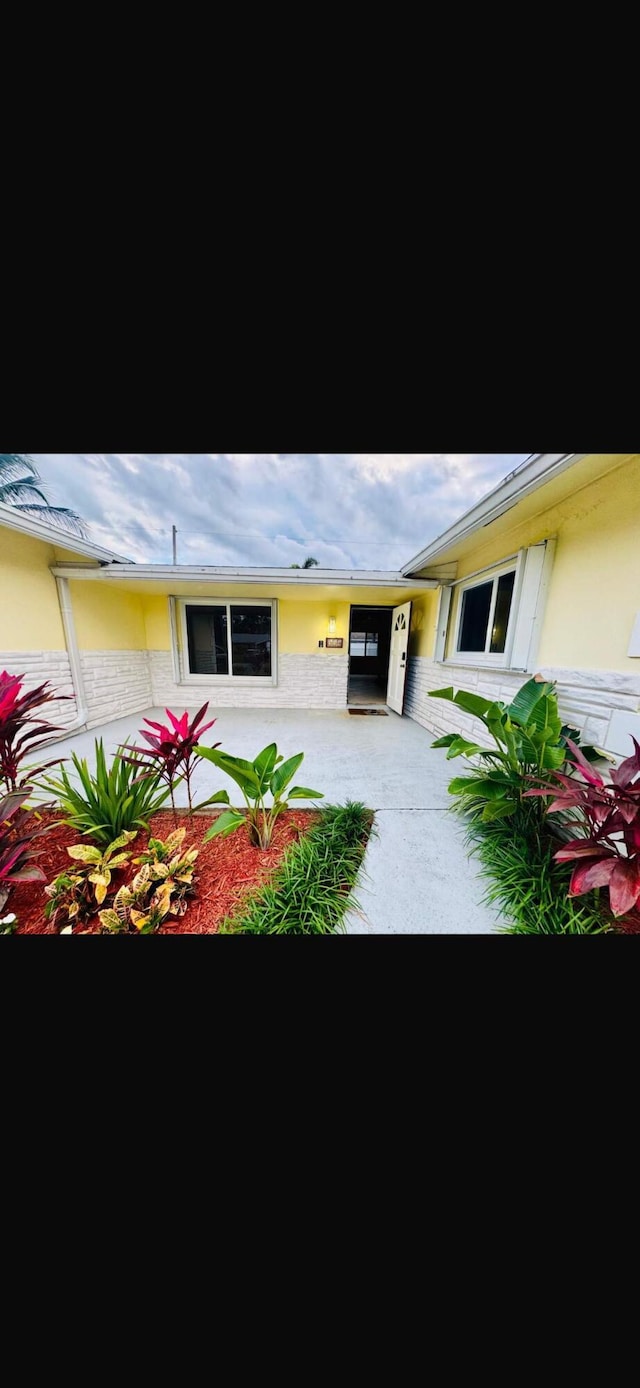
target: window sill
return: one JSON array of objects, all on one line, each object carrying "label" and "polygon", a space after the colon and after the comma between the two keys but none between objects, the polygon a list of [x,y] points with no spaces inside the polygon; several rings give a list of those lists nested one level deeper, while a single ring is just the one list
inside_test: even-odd
[{"label": "window sill", "polygon": [[267,677],[249,676],[193,675],[195,674],[183,674],[180,681],[180,685],[193,685],[197,686],[214,685],[221,687],[244,687],[277,686],[277,678],[272,676]]},{"label": "window sill", "polygon": [[505,664],[497,664],[490,660],[480,661],[474,661],[467,659],[451,657],[436,663],[440,664],[444,668],[464,668],[489,672],[493,671],[497,673],[508,673],[516,675],[529,673],[520,667],[516,667]]}]

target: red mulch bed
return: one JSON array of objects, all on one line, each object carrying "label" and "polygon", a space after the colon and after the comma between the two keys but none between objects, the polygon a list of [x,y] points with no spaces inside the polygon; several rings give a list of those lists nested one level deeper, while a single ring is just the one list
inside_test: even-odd
[{"label": "red mulch bed", "polygon": [[[242,828],[227,838],[216,838],[203,845],[203,836],[215,821],[216,815],[199,814],[190,822],[187,813],[178,813],[178,824],[187,828],[182,851],[193,846],[200,848],[194,875],[195,893],[183,918],[169,917],[157,934],[216,934],[223,919],[235,912],[245,897],[265,883],[278,867],[288,846],[309,830],[319,816],[313,810],[284,811],[276,822],[271,849],[264,851],[249,844],[247,829]],[[14,911],[18,918],[17,934],[57,934],[66,921],[60,915],[53,929],[44,918],[45,882],[18,884],[12,889],[2,914]],[[72,863],[65,849],[79,842],[93,842],[69,827],[58,825],[36,842],[42,852],[37,861],[45,873],[48,884]],[[160,811],[150,819],[151,836],[164,840],[176,826],[172,811]],[[130,881],[138,869],[129,865],[113,874],[116,888]],[[75,929],[74,933],[100,934],[101,926],[97,915]],[[148,837],[146,831],[141,831],[129,847],[135,857],[145,851]],[[55,824],[55,812],[42,817]],[[104,907],[111,904],[111,893]]]}]

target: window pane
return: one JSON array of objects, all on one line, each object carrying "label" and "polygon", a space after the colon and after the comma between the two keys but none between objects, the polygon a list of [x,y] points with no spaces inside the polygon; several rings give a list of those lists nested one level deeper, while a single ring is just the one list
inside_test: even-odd
[{"label": "window pane", "polygon": [[462,614],[458,650],[462,652],[484,652],[486,646],[488,621],[493,591],[493,581],[464,590],[462,601]]},{"label": "window pane", "polygon": [[505,650],[507,629],[511,607],[515,577],[515,571],[500,576],[498,583],[498,587],[490,649],[491,653],[503,653]]},{"label": "window pane", "polygon": [[186,606],[186,615],[188,639],[189,669],[192,674],[228,675],[227,614],[225,607]]},{"label": "window pane", "polygon": [[378,633],[368,633],[367,635],[366,650],[367,657],[377,657],[378,651]]},{"label": "window pane", "polygon": [[366,653],[366,633],[353,631],[351,635],[350,648],[350,655],[353,657],[364,657]]},{"label": "window pane", "polygon": [[237,676],[251,676],[270,677],[272,672],[271,661],[271,607],[244,606],[235,606],[231,606],[231,626],[233,674]]}]

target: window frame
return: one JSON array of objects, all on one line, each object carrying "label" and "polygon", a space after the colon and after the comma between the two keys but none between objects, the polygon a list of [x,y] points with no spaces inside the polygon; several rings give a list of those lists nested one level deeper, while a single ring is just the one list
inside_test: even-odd
[{"label": "window frame", "polygon": [[369,643],[369,633],[366,629],[364,633],[365,639],[364,643],[365,649],[364,656],[355,656],[352,654],[351,647],[353,640],[353,631],[350,635],[349,642],[349,650],[348,654],[351,659],[377,659],[378,657],[380,642],[380,633],[378,632],[375,637],[376,651],[375,655],[368,655],[367,650]]},{"label": "window frame", "polygon": [[[242,686],[253,688],[278,686],[278,618],[277,599],[269,598],[216,597],[180,597],[171,599],[177,609],[176,639],[179,633],[177,660],[181,675],[180,684],[213,685],[219,687]],[[231,607],[251,607],[271,608],[271,659],[272,671],[270,676],[236,675],[232,674],[232,650]],[[230,673],[224,675],[192,673],[189,667],[189,647],[186,608],[195,606],[212,607],[227,607],[227,633]]]},{"label": "window frame", "polygon": [[[450,648],[444,663],[471,666],[505,669],[511,668],[511,657],[516,629],[523,572],[523,551],[498,564],[460,580],[452,586],[458,589],[456,617]],[[463,598],[465,591],[484,585],[492,581],[493,587],[487,625],[485,651],[462,651],[458,649],[462,624]],[[490,644],[498,590],[498,582],[501,576],[511,572],[515,574],[504,652],[491,653],[487,648]]]}]

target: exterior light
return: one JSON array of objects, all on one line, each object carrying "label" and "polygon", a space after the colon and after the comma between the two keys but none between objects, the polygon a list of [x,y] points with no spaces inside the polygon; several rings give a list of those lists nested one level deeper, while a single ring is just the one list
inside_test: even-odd
[{"label": "exterior light", "polygon": [[334,635],[336,631],[336,618],[333,616],[329,618],[328,627],[328,632],[330,635]]}]

